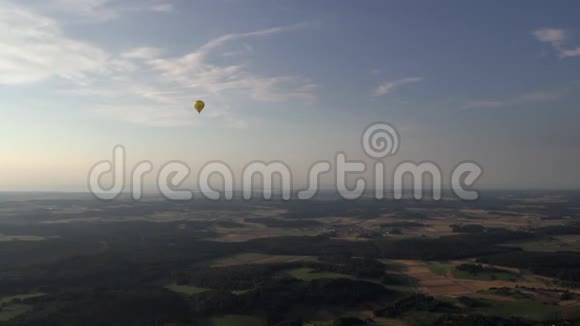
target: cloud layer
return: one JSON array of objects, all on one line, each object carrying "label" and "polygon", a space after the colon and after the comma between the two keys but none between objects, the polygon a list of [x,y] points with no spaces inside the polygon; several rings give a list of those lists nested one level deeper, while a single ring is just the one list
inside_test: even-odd
[{"label": "cloud layer", "polygon": [[[191,123],[186,117],[193,94],[215,100],[214,119],[226,119],[224,112],[229,110],[228,98],[243,98],[256,101],[312,100],[318,86],[306,77],[281,75],[264,76],[254,73],[242,63],[220,65],[213,62],[214,56],[225,54],[218,52],[224,44],[270,36],[308,27],[304,24],[276,27],[245,33],[227,34],[207,42],[188,53],[176,56],[167,55],[168,51],[149,45],[125,50],[120,53],[111,53],[98,45],[69,37],[65,32],[64,22],[53,17],[36,7],[30,8],[11,3],[0,5],[0,85],[12,86],[43,83],[68,96],[90,97],[94,111],[107,117],[132,123],[156,126],[173,126]],[[60,9],[80,15],[100,13],[101,18],[111,18],[129,9],[112,7],[113,0],[50,0],[45,3],[45,12],[53,12]],[[148,1],[143,8],[132,7],[131,10],[148,10],[165,13],[172,11],[173,6]],[[245,125],[242,120],[228,121],[237,127]]]}]

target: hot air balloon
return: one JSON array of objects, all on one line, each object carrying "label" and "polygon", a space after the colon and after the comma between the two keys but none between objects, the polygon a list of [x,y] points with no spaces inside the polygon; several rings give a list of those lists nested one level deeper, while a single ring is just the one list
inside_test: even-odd
[{"label": "hot air balloon", "polygon": [[197,111],[199,114],[204,109],[205,105],[205,103],[204,102],[200,100],[196,100],[194,103],[194,107]]}]

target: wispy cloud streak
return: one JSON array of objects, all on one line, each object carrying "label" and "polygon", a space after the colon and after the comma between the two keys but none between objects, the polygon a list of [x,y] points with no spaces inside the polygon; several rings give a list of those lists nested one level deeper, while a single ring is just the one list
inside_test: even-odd
[{"label": "wispy cloud streak", "polygon": [[417,83],[423,81],[423,77],[407,77],[399,80],[383,82],[376,87],[374,91],[375,96],[381,96],[385,95],[390,94],[402,86]]},{"label": "wispy cloud streak", "polygon": [[[120,53],[113,53],[89,42],[71,38],[63,32],[63,22],[25,7],[1,3],[0,8],[0,85],[15,86],[25,84],[58,82],[58,91],[73,96],[90,97],[95,111],[109,118],[115,118],[132,123],[159,126],[184,125],[184,112],[188,112],[192,96],[202,96],[218,101],[216,112],[229,110],[228,99],[244,98],[249,100],[268,101],[312,100],[318,86],[306,77],[281,75],[265,76],[254,73],[241,63],[223,65],[211,62],[214,57],[224,55],[218,51],[224,44],[245,40],[267,37],[308,27],[308,23],[276,27],[244,33],[227,34],[202,44],[192,51],[181,56],[172,57],[166,55],[169,51],[148,45],[125,50]],[[113,0],[82,0],[74,5],[74,11],[81,12],[93,8],[100,10],[110,5]],[[50,0],[50,5],[64,5],[73,0]],[[227,122],[233,126],[244,126],[243,119]],[[227,118],[232,120],[233,114]]]},{"label": "wispy cloud streak", "polygon": [[562,29],[552,28],[541,28],[531,33],[538,41],[550,44],[559,54],[559,56],[563,58],[580,56],[580,47],[570,48],[565,47],[565,43],[568,39],[568,33]]}]

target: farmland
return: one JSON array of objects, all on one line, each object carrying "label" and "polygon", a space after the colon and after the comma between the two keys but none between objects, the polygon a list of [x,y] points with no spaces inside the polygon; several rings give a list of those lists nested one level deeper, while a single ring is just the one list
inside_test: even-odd
[{"label": "farmland", "polygon": [[[580,205],[551,202],[533,205],[518,198],[504,199],[498,194],[484,201],[472,203],[449,201],[440,202],[314,201],[310,202],[256,201],[169,203],[163,201],[114,203],[87,201],[38,201],[34,207],[51,207],[34,216],[28,215],[27,202],[13,203],[3,210],[7,217],[23,214],[20,218],[3,217],[0,257],[4,263],[0,268],[0,325],[37,325],[40,321],[70,319],[111,325],[111,318],[121,318],[129,325],[148,325],[151,320],[200,325],[265,325],[282,322],[300,322],[307,324],[365,323],[369,325],[431,325],[442,320],[464,322],[465,318],[482,318],[493,323],[515,319],[524,324],[579,319],[580,303],[578,240],[580,223]],[[147,314],[136,314],[148,306]]]}]

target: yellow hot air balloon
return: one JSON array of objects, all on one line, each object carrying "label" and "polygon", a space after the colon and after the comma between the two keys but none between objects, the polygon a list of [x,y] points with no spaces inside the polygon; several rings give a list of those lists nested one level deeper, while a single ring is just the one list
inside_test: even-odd
[{"label": "yellow hot air balloon", "polygon": [[200,100],[196,100],[194,103],[194,107],[197,111],[199,114],[204,109],[205,105],[205,103],[204,102]]}]

